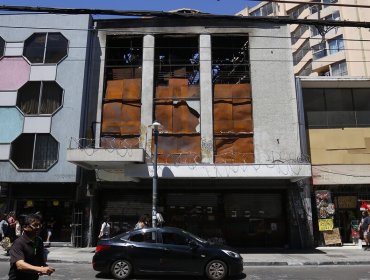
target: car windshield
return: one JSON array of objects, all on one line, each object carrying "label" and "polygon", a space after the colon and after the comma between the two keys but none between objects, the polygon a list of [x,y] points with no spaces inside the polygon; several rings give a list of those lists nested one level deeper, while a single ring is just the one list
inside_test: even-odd
[{"label": "car windshield", "polygon": [[191,233],[184,230],[182,230],[183,233],[190,236],[194,239],[201,243],[205,244],[206,242],[207,244],[207,241]]}]

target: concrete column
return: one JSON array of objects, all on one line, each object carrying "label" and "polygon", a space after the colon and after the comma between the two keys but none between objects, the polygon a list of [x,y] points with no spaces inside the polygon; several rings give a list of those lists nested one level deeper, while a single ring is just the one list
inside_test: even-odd
[{"label": "concrete column", "polygon": [[142,77],[141,110],[141,128],[140,143],[140,147],[146,150],[147,154],[151,155],[151,145],[152,137],[151,130],[147,127],[153,123],[153,100],[154,96],[153,92],[154,82],[154,55],[155,39],[153,35],[145,35],[143,39],[143,54]]},{"label": "concrete column", "polygon": [[202,163],[213,163],[213,109],[212,78],[212,74],[211,49],[211,35],[200,35],[199,41],[200,57],[200,92],[201,114],[201,151]]},{"label": "concrete column", "polygon": [[104,84],[105,61],[106,47],[106,33],[104,32],[99,32],[98,35],[98,39],[100,44],[101,50],[100,63],[99,84],[98,92],[97,111],[96,121],[95,142],[95,147],[98,148],[100,147],[101,124],[102,118],[102,110],[103,98],[104,92],[103,94]]}]

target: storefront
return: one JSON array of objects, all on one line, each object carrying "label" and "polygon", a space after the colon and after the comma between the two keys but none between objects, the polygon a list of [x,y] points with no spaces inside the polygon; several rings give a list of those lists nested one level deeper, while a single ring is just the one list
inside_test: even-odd
[{"label": "storefront", "polygon": [[21,221],[25,214],[26,215],[32,213],[40,213],[42,216],[44,225],[41,234],[42,238],[46,241],[47,229],[47,224],[53,222],[53,233],[51,238],[51,242],[58,242],[71,243],[71,238],[73,226],[73,214],[75,210],[75,186],[67,184],[29,184],[25,185],[21,184],[17,185],[9,185],[9,194],[8,198],[11,206],[9,210],[14,210]]},{"label": "storefront", "polygon": [[[282,189],[270,190],[260,190],[256,188],[245,190],[239,188],[224,190],[217,186],[211,191],[205,187],[203,182],[203,188],[183,188],[176,190],[164,187],[159,194],[158,210],[162,213],[165,220],[165,226],[179,227],[208,239],[234,246],[243,247],[283,247],[289,243],[286,195],[287,191]],[[152,200],[151,189],[141,190],[124,190],[104,188],[100,190],[99,195],[101,206],[99,216],[100,221],[104,215],[110,216],[112,224],[113,234],[132,229],[141,215],[146,213],[151,214]]]},{"label": "storefront", "polygon": [[[342,243],[351,243],[355,242],[353,235],[353,227],[356,227],[359,223],[361,219],[361,211],[366,210],[361,208],[366,201],[370,201],[370,185],[329,185],[327,186],[315,186],[314,189],[315,191],[326,190],[330,193],[332,202],[334,205],[335,211],[333,215],[333,227],[339,229],[340,236]],[[317,237],[322,239],[322,235]],[[324,240],[320,241],[324,243]]]}]

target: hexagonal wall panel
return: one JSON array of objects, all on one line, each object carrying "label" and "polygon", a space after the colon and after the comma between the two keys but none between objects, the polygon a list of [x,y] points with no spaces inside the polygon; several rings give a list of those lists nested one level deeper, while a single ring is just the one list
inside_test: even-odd
[{"label": "hexagonal wall panel", "polygon": [[19,110],[15,107],[11,108],[3,107],[5,108],[0,108],[0,143],[10,143],[16,138],[20,135],[23,129],[24,118]]},{"label": "hexagonal wall panel", "polygon": [[6,91],[7,90],[16,90],[28,81],[30,74],[30,66],[23,57],[3,57],[0,61],[0,90]]}]

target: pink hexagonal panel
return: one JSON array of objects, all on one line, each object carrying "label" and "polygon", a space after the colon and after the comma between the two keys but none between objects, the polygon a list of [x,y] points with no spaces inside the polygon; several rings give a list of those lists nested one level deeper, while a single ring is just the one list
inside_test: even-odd
[{"label": "pink hexagonal panel", "polygon": [[0,61],[0,90],[16,90],[19,88],[29,80],[30,72],[30,66],[23,57],[3,57]]}]

